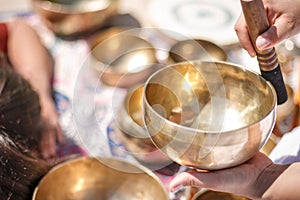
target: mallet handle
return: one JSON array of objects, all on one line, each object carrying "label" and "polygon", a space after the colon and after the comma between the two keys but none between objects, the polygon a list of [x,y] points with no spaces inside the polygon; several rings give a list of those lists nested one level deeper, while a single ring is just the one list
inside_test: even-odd
[{"label": "mallet handle", "polygon": [[284,81],[282,75],[280,67],[274,47],[264,50],[259,50],[256,46],[256,41],[257,37],[267,30],[269,28],[269,24],[265,9],[262,0],[240,0],[245,20],[247,24],[250,37],[253,45],[257,53],[257,58],[261,72],[262,76],[273,85],[276,91],[277,95],[277,103],[280,104],[284,103],[287,99],[287,93]]}]

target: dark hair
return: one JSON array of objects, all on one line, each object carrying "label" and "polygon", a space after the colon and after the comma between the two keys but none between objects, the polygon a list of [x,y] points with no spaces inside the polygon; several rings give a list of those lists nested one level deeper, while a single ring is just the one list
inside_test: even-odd
[{"label": "dark hair", "polygon": [[0,150],[1,154],[0,161],[0,193],[1,199],[18,199],[22,200],[31,199],[35,188],[42,177],[50,169],[50,165],[43,160],[34,155],[31,151],[18,144],[14,142],[10,139],[9,133],[0,130]]},{"label": "dark hair", "polygon": [[39,99],[37,93],[33,91],[29,83],[18,74],[10,69],[0,67],[0,156],[0,195],[1,199],[31,199],[34,190],[40,179],[52,166],[35,154],[42,131],[40,123],[40,108]]},{"label": "dark hair", "polygon": [[31,149],[36,148],[42,132],[42,128],[40,120],[40,109],[39,98],[36,92],[32,90],[30,84],[16,72],[9,68],[0,68],[0,128],[5,130],[9,132],[12,140],[21,144],[26,147]]}]

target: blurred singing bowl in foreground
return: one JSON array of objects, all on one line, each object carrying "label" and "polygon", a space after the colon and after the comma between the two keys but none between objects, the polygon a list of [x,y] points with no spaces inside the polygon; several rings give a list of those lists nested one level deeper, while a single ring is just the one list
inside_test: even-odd
[{"label": "blurred singing bowl in foreground", "polygon": [[45,22],[49,29],[58,35],[63,36],[69,36],[78,35],[89,31],[93,31],[101,28],[105,26],[109,18],[118,14],[118,8],[119,0],[31,0],[33,9]]},{"label": "blurred singing bowl in foreground", "polygon": [[100,40],[95,39],[96,43],[91,45],[91,55],[92,67],[95,69],[103,83],[110,86],[125,87],[129,87],[135,85],[135,84],[144,82],[156,69],[157,65],[156,51],[150,42],[147,41],[141,37],[130,31],[124,31],[116,34],[112,30],[112,35],[99,35]]},{"label": "blurred singing bowl in foreground", "polygon": [[156,147],[152,142],[148,133],[144,125],[143,119],[142,106],[142,96],[144,85],[140,84],[133,87],[129,90],[125,98],[118,111],[116,118],[120,132],[120,135],[125,146],[128,151],[137,159],[144,165],[148,167],[164,167],[172,162],[165,154],[158,149]]},{"label": "blurred singing bowl in foreground", "polygon": [[240,196],[230,193],[221,192],[209,190],[205,190],[204,192],[202,191],[198,192],[192,199],[193,200],[248,200],[248,198]]},{"label": "blurred singing bowl in foreground", "polygon": [[101,158],[84,157],[67,161],[56,166],[45,175],[37,186],[33,196],[33,200],[57,200],[68,199],[77,200],[90,199],[113,200],[138,200],[142,199],[147,200],[152,200],[154,195],[161,200],[167,200],[168,198],[165,188],[157,177],[149,170],[142,166],[133,164],[123,160],[115,158]]},{"label": "blurred singing bowl in foreground", "polygon": [[274,126],[276,115],[276,94],[272,85],[256,73],[248,70],[240,66],[224,62],[185,62],[172,65],[162,69],[151,75],[144,86],[143,104],[145,124],[154,144],[173,160],[178,163],[192,168],[214,170],[231,167],[245,162],[261,149],[268,139]]},{"label": "blurred singing bowl in foreground", "polygon": [[219,46],[212,42],[206,40],[198,39],[186,39],[188,40],[183,40],[176,43],[170,48],[169,53],[169,58],[171,62],[176,63],[180,62],[193,60],[210,61],[225,61],[227,60],[227,56],[225,50]]}]

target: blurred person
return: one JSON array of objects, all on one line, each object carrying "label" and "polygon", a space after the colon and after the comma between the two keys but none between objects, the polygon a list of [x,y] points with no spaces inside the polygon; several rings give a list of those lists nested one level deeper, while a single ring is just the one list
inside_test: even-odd
[{"label": "blurred person", "polygon": [[[206,172],[200,172],[196,170],[192,170],[180,173],[171,182],[169,187],[172,192],[182,186],[188,186],[201,187],[217,191],[226,192],[235,194],[247,197],[251,199],[300,199],[300,192],[298,188],[300,173],[300,162],[296,162],[289,164],[276,164],[267,156],[262,153],[257,153],[253,158],[238,166],[226,169]],[[268,19],[270,24],[270,28],[260,35],[256,41],[256,46],[262,50],[267,49],[274,46],[280,42],[293,36],[300,32],[300,0],[263,0]],[[242,47],[247,50],[252,57],[256,56],[255,50],[251,42],[247,27],[243,15],[241,15],[235,25],[235,29]]]},{"label": "blurred person", "polygon": [[52,86],[51,81],[53,74],[53,70],[54,62],[51,56],[40,40],[39,36],[31,26],[21,19],[16,19],[0,23],[0,51],[2,55],[1,64],[4,65],[5,61],[17,72],[30,83],[34,91],[36,91],[39,97],[39,101],[41,106],[41,115],[44,129],[39,142],[39,147],[42,157],[49,160],[56,156],[56,141],[60,144],[64,144],[64,139],[61,128],[59,123],[59,119],[52,96]]}]

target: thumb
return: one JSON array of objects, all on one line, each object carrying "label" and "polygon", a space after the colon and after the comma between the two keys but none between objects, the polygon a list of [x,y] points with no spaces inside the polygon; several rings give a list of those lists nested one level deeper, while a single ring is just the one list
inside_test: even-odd
[{"label": "thumb", "polygon": [[259,36],[257,37],[256,41],[256,45],[258,49],[263,50],[273,47],[278,41],[279,39],[278,40],[277,30],[275,26],[271,26],[268,30]]},{"label": "thumb", "polygon": [[293,30],[288,26],[286,21],[282,19],[276,19],[278,20],[263,33],[259,36],[257,37],[256,41],[256,45],[258,49],[263,50],[273,47],[277,44],[283,40],[288,38],[292,33]]},{"label": "thumb", "polygon": [[189,186],[201,187],[203,185],[202,183],[198,178],[191,174],[191,172],[183,172],[175,176],[172,180],[169,185],[169,190],[173,192],[174,191],[180,188],[180,187]]},{"label": "thumb", "polygon": [[170,191],[174,191],[180,188],[180,187],[189,186],[200,188],[205,188],[210,189],[212,188],[217,189],[222,188],[224,180],[225,182],[229,179],[226,179],[226,174],[231,174],[226,172],[228,171],[232,171],[233,170],[228,170],[224,169],[226,170],[222,170],[223,172],[214,171],[210,171],[204,170],[200,171],[192,170],[180,173],[173,178],[169,185],[169,189]]}]

